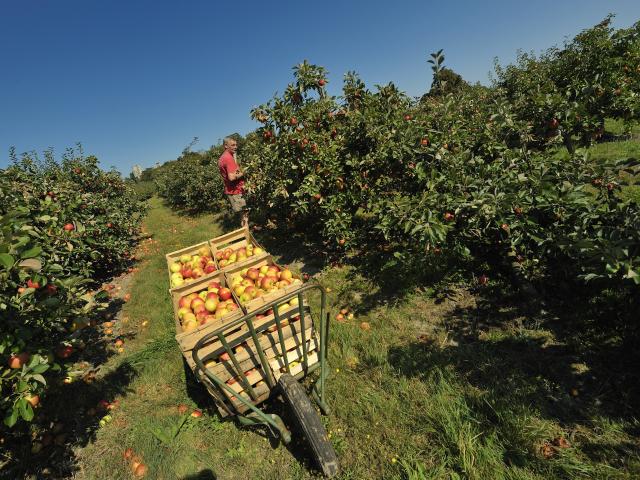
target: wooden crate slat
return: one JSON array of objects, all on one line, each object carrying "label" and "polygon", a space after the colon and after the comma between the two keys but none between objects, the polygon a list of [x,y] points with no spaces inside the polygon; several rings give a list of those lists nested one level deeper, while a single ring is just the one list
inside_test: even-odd
[{"label": "wooden crate slat", "polygon": [[[308,357],[307,368],[308,368],[315,364],[319,362],[319,356],[317,352],[311,352]],[[290,369],[292,375],[294,376],[303,371],[304,367],[302,363],[300,363],[294,367]],[[274,371],[274,376],[277,381],[283,373],[287,373],[279,370]]]},{"label": "wooden crate slat", "polygon": [[[244,390],[244,387],[241,381],[239,381],[229,386],[238,394],[243,394],[247,396],[244,398],[249,398],[249,392]],[[309,352],[308,361],[308,366],[310,367],[319,361],[318,351]],[[260,381],[264,381],[263,377],[257,374],[252,374],[246,378],[248,379],[252,387]],[[296,375],[304,370],[304,366],[300,363],[290,369],[292,375]],[[274,374],[276,380],[285,372],[281,372],[279,368]]]},{"label": "wooden crate slat", "polygon": [[[243,383],[240,381],[228,386],[231,388],[238,394],[243,395],[246,399],[250,399],[249,392],[244,390]],[[256,392],[257,393],[257,389],[255,386],[258,382],[263,381],[266,383],[263,376],[256,373],[247,377],[247,379]],[[314,351],[309,353],[308,362],[309,367],[319,362],[318,352]],[[298,364],[290,369],[292,375],[294,376],[303,371],[304,369],[302,364]],[[277,376],[275,371],[276,381],[284,372],[280,372],[278,369]],[[229,397],[230,394],[225,390],[225,394]],[[262,388],[262,384],[261,386],[257,388]]]},{"label": "wooden crate slat", "polygon": [[[289,363],[296,362],[303,362],[303,357],[302,344],[298,344],[292,349],[287,349],[287,360]],[[279,355],[274,358],[270,359],[269,362],[273,371],[278,370],[286,366],[283,357]],[[311,339],[306,342],[307,348],[307,355],[309,356],[310,352],[316,351],[319,345],[315,334]]]},{"label": "wooden crate slat", "polygon": [[[247,350],[236,357],[242,371],[245,372],[260,365],[260,360],[258,352],[254,347],[252,341],[250,341]],[[236,375],[236,370],[231,360],[223,361],[218,362],[213,366],[206,368],[211,374],[215,375],[224,381]],[[288,351],[298,351],[302,356],[302,334],[300,331],[296,336],[285,339],[285,349]],[[310,327],[305,332],[305,339],[307,340],[308,350],[312,350],[317,348],[318,342],[314,329]],[[265,356],[268,362],[281,355],[281,350],[279,342],[276,346],[264,350]]]},{"label": "wooden crate slat", "polygon": [[[228,335],[225,331],[225,340],[233,347],[253,339],[246,324]],[[216,338],[204,345],[199,351],[199,355],[203,360],[209,358],[217,358],[225,351],[219,340]],[[264,349],[271,347],[275,339],[279,338],[277,332],[259,332],[260,342]],[[300,331],[299,323],[301,321],[297,320],[282,328],[283,332],[283,336],[285,340],[293,336]],[[272,321],[273,317],[269,320],[267,316],[266,318],[254,323],[256,330]],[[195,365],[190,351],[185,351],[184,354],[189,365],[194,369]],[[309,314],[305,313],[305,325],[311,325],[312,320]],[[291,317],[285,317],[288,321],[298,310],[290,310],[282,316],[289,314]]]}]

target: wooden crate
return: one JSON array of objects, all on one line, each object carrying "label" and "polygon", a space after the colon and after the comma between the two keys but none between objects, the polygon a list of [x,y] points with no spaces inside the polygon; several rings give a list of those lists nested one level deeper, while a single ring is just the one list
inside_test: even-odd
[{"label": "wooden crate", "polygon": [[[255,298],[248,302],[240,304],[243,309],[246,313],[258,312],[268,304],[286,295],[294,292],[302,287],[303,283],[293,284],[288,286]],[[232,278],[246,268],[259,268],[265,265],[276,265],[280,268],[283,268],[274,261],[271,256],[255,260],[243,266],[239,266],[235,268],[223,270],[229,285],[231,282]],[[293,277],[301,281],[300,276],[294,273]]]},{"label": "wooden crate", "polygon": [[227,248],[231,248],[233,250],[244,247],[250,244],[263,250],[261,254],[257,255],[253,255],[245,260],[220,267],[220,269],[224,271],[238,267],[242,268],[245,265],[256,259],[263,258],[269,255],[264,248],[256,240],[251,233],[248,228],[242,228],[212,239],[208,241],[215,259],[218,252],[223,251]]},{"label": "wooden crate", "polygon": [[[207,355],[205,363],[209,372],[228,384],[235,394],[216,388],[205,374],[199,372],[200,377],[205,379],[205,383],[211,383],[208,388],[216,400],[219,411],[222,416],[226,416],[235,412],[245,412],[248,408],[236,397],[240,395],[254,404],[262,402],[271,394],[266,377],[266,373],[261,369],[259,355],[251,336],[242,343],[246,346],[241,350],[237,350],[236,357],[241,370],[257,396],[256,400],[251,399],[249,392],[244,390],[244,386],[231,360],[208,360],[218,358],[223,351],[220,343],[212,353]],[[273,322],[274,318],[272,314],[269,318],[261,319],[260,324],[255,327],[266,359],[276,381],[286,370],[278,333],[268,331],[269,322]],[[289,363],[297,362],[291,368],[291,372],[294,376],[302,373],[304,369],[303,363],[303,345],[302,324],[299,318],[289,316],[286,320],[291,322],[283,329],[285,350]],[[319,362],[319,350],[320,344],[310,316],[305,314],[305,324],[304,341],[307,347],[307,362],[308,368]],[[288,312],[298,314],[297,308]],[[224,336],[229,339],[232,335]],[[237,344],[237,340],[232,343]]]},{"label": "wooden crate", "polygon": [[210,278],[219,272],[220,270],[219,266],[208,242],[203,242],[166,254],[167,270],[169,277],[169,282],[171,277],[171,272],[170,267],[172,263],[178,260],[181,255],[192,255],[198,252],[200,248],[204,247],[208,249],[209,253],[214,261],[216,266],[216,271],[202,276],[197,279],[186,282],[182,286],[170,288],[170,291],[187,286],[197,280],[208,278]]},{"label": "wooden crate", "polygon": [[[176,339],[183,353],[188,352],[190,357],[191,349],[203,336],[243,316],[244,312],[239,308],[216,320],[200,326],[193,330],[183,333],[180,321],[178,317],[178,303],[180,298],[191,293],[203,291],[211,281],[218,281],[222,286],[227,287],[226,279],[221,271],[216,273],[209,276],[200,278],[187,285],[175,288],[171,293],[174,312],[174,317],[176,328]],[[239,306],[239,301],[232,292],[232,297]]]}]

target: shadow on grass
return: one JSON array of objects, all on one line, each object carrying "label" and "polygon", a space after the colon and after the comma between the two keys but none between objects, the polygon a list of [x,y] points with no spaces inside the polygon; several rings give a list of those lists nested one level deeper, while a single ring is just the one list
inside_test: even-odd
[{"label": "shadow on grass", "polygon": [[181,480],[216,480],[217,478],[213,471],[209,469],[205,469],[195,474],[186,476],[181,478]]},{"label": "shadow on grass", "polygon": [[[93,441],[100,426],[100,421],[105,415],[117,412],[117,403],[113,412],[106,407],[115,399],[128,393],[128,387],[136,375],[136,368],[126,363],[100,377],[100,367],[116,354],[113,347],[116,338],[129,339],[136,335],[128,332],[117,337],[107,335],[98,327],[79,329],[64,342],[74,345],[74,352],[64,361],[72,366],[66,374],[52,372],[46,376],[49,384],[40,404],[35,410],[35,417],[29,426],[21,422],[9,431],[0,426],[0,437],[4,437],[4,442],[0,446],[4,458],[0,478],[66,478],[74,475],[77,470],[74,450]],[[96,313],[93,320],[98,323],[115,320],[125,303],[120,299],[115,298],[110,300],[107,308]],[[110,277],[104,282],[113,281],[115,277]],[[113,422],[119,421],[114,414]]]},{"label": "shadow on grass", "polygon": [[533,464],[540,460],[535,451],[523,452],[523,445],[531,445],[540,440],[530,433],[528,438],[522,425],[530,425],[528,418],[537,417],[554,422],[571,438],[576,433],[577,449],[593,463],[604,463],[623,468],[630,459],[640,456],[639,432],[637,416],[640,406],[640,353],[633,343],[622,338],[608,319],[601,318],[604,307],[598,303],[552,304],[544,315],[532,317],[517,294],[505,295],[498,286],[478,291],[477,305],[453,309],[444,320],[451,339],[446,345],[436,344],[434,338],[422,336],[412,343],[391,348],[388,353],[388,360],[400,374],[433,385],[438,372],[453,372],[455,381],[464,393],[464,403],[470,407],[469,423],[479,422],[485,432],[495,432],[502,441],[510,464]]},{"label": "shadow on grass", "polygon": [[[278,415],[292,433],[292,440],[286,447],[299,463],[309,470],[318,470],[312,452],[291,410],[276,392],[268,399],[257,406],[264,412]],[[203,385],[198,383],[189,366],[184,362],[185,373],[187,382],[187,391],[189,396],[201,409],[209,411],[213,415],[218,415],[218,411],[212,398]],[[248,426],[241,426],[236,417],[228,417],[223,420],[220,416],[220,421],[235,422],[240,428],[248,430],[268,440],[272,449],[280,448],[282,444],[279,432],[268,425],[260,424]],[[302,381],[307,387],[312,384],[311,379]],[[186,478],[201,478],[196,476]],[[305,388],[309,393],[309,388]]]},{"label": "shadow on grass", "polygon": [[[82,447],[95,440],[96,434],[100,427],[99,421],[110,412],[99,404],[104,401],[111,403],[117,397],[125,395],[129,392],[128,386],[137,374],[129,365],[125,364],[97,380],[87,383],[80,381],[49,390],[41,408],[38,412],[33,424],[43,433],[32,442],[25,442],[15,445],[13,460],[4,465],[0,478],[65,478],[73,475],[76,471],[74,448]],[[38,451],[32,449],[34,445],[38,445]]]}]

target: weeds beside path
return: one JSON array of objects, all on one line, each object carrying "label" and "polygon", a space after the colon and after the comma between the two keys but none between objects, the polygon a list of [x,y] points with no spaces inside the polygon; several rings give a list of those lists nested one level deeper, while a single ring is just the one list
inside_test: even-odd
[{"label": "weeds beside path", "polygon": [[[381,294],[371,282],[348,267],[321,270],[315,277],[329,289],[333,311],[349,305],[356,317],[341,323],[333,322],[329,357],[331,373],[327,383],[331,415],[325,418],[345,479],[455,479],[637,478],[640,473],[640,423],[632,416],[634,396],[625,398],[632,405],[605,404],[617,395],[605,379],[604,359],[584,355],[577,343],[553,328],[553,318],[528,318],[515,301],[489,289],[482,293],[458,289],[453,296],[439,303],[422,291],[409,292],[393,303],[378,302],[372,308],[358,302],[365,295]],[[129,479],[131,461],[122,457],[128,447],[148,466],[147,479],[293,479],[316,478],[303,443],[294,432],[294,445],[280,447],[264,429],[243,428],[233,421],[220,421],[207,394],[187,377],[175,339],[164,253],[222,234],[219,223],[210,216],[193,218],[177,216],[154,199],[145,226],[151,237],[130,287],[131,300],[122,307],[131,329],[138,333],[126,342],[124,353],[113,357],[103,368],[105,379],[113,372],[127,372],[129,382],[118,394],[119,407],[111,412],[113,420],[98,430],[90,444],[76,448],[78,479]],[[282,407],[276,399],[264,408],[282,414]],[[188,415],[197,408],[205,413],[200,419]],[[367,322],[371,329],[363,329],[360,322]],[[178,405],[188,406],[182,413]]]}]

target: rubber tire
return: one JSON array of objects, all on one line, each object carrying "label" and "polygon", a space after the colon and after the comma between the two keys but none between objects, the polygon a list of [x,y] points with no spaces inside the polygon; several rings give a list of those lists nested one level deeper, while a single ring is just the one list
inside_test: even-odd
[{"label": "rubber tire", "polygon": [[337,456],[318,414],[303,388],[294,377],[285,372],[279,379],[278,384],[282,392],[283,396],[292,409],[297,421],[308,441],[316,461],[322,472],[326,477],[331,478],[338,474],[339,469]]}]

